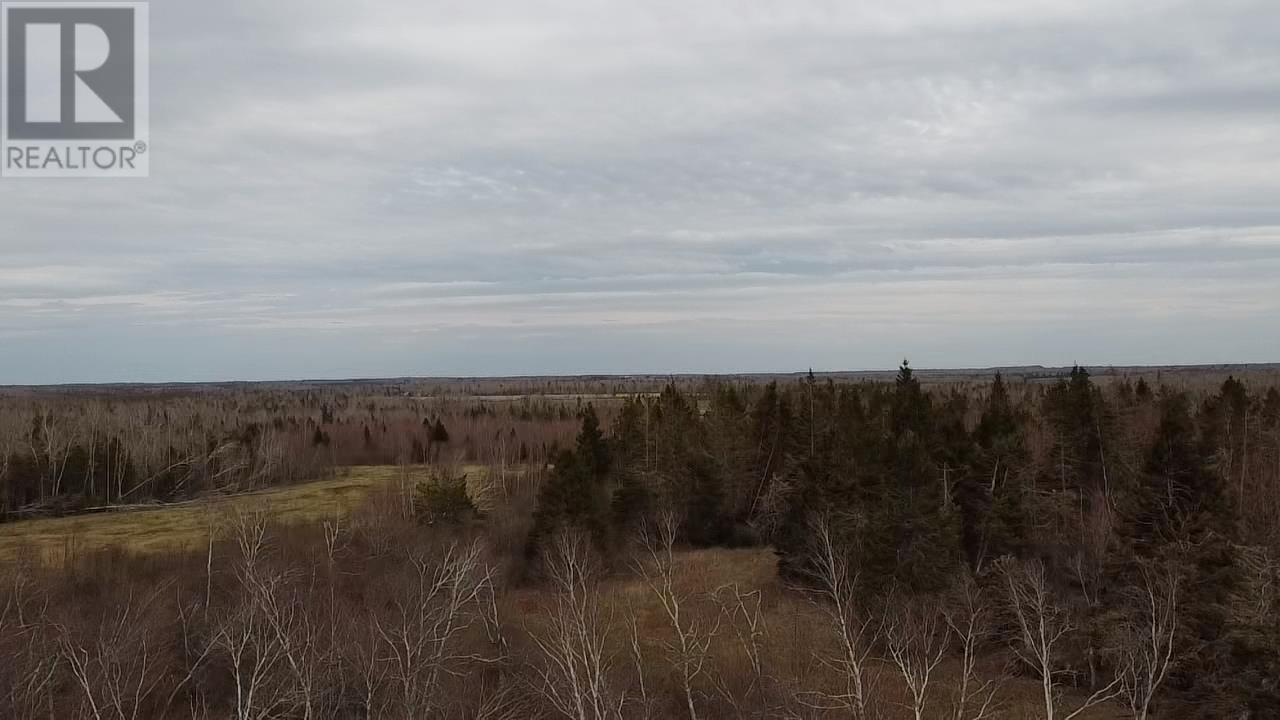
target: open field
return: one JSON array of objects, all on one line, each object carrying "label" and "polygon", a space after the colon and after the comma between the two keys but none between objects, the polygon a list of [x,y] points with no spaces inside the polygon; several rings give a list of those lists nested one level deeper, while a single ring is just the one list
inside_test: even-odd
[{"label": "open field", "polygon": [[[428,477],[429,467],[418,465],[405,468],[394,466],[360,466],[339,469],[336,478],[233,495],[212,496],[177,504],[74,516],[31,520],[0,524],[0,559],[12,558],[25,551],[37,552],[48,561],[56,562],[67,553],[114,547],[145,553],[169,551],[202,545],[206,542],[210,524],[242,510],[265,510],[277,521],[288,523],[308,523],[349,513],[375,489],[402,480],[412,484]],[[488,470],[482,466],[463,466],[469,478],[482,477]]]}]

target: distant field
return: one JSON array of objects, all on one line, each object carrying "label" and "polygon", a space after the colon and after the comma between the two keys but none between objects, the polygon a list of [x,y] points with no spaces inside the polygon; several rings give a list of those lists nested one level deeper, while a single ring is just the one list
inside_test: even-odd
[{"label": "distant field", "polygon": [[[340,469],[337,479],[320,481],[229,496],[215,496],[179,504],[78,516],[29,520],[0,525],[0,559],[12,559],[27,548],[54,562],[70,550],[83,551],[116,546],[139,552],[157,552],[205,544],[211,519],[221,518],[239,509],[267,510],[278,520],[286,522],[307,522],[347,514],[365,498],[371,489],[388,484],[400,477],[402,470],[399,466],[362,466]],[[429,470],[428,466],[411,466],[408,470],[412,482],[425,478]],[[475,477],[487,472],[483,466],[465,466],[468,476]]]},{"label": "distant field", "polygon": [[469,400],[488,402],[519,402],[527,400],[568,401],[604,402],[613,401],[621,402],[637,396],[644,397],[656,397],[661,394],[657,392],[630,392],[626,393],[523,393],[501,394],[472,394],[463,396],[433,395],[415,396],[414,399],[423,400],[443,400],[464,397]]}]

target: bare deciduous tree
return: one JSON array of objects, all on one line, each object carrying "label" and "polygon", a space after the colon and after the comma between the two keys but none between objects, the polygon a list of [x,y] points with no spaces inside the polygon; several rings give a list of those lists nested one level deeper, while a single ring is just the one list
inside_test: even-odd
[{"label": "bare deciduous tree", "polygon": [[1253,625],[1262,625],[1272,620],[1280,610],[1280,561],[1265,547],[1245,547],[1237,547],[1239,565],[1243,571],[1242,585],[1233,602],[1233,614],[1243,622]]},{"label": "bare deciduous tree", "polygon": [[259,588],[278,582],[264,566],[266,550],[266,518],[264,513],[244,512],[234,517],[234,531],[240,554],[236,572],[241,592],[236,606],[228,609],[216,622],[213,645],[224,658],[231,671],[234,688],[236,720],[264,720],[277,714],[287,707],[290,697],[290,683],[278,666],[283,661],[284,651],[280,636],[271,626],[259,598]]},{"label": "bare deciduous tree", "polygon": [[342,636],[342,644],[338,651],[343,670],[362,707],[364,717],[373,720],[383,717],[384,698],[388,669],[380,654],[380,640],[374,620],[368,618],[367,627],[347,626]]},{"label": "bare deciduous tree", "polygon": [[384,622],[375,616],[374,625],[381,642],[390,682],[398,688],[398,703],[411,718],[440,711],[440,683],[443,676],[463,674],[474,663],[495,662],[498,656],[467,651],[462,645],[462,635],[477,622],[485,622],[484,600],[493,577],[493,570],[483,563],[480,543],[476,542],[464,547],[450,545],[439,560],[433,562],[421,557],[410,558],[416,571],[406,599],[398,598],[395,602],[396,611],[391,620]]},{"label": "bare deciduous tree", "polygon": [[258,607],[277,643],[284,663],[292,680],[289,705],[301,708],[302,718],[308,720],[323,715],[324,700],[321,696],[321,680],[329,665],[330,659],[329,649],[305,600],[312,588],[291,588],[290,576],[281,574],[264,574],[254,578],[256,584],[251,590],[253,601]]},{"label": "bare deciduous tree", "polygon": [[980,678],[977,672],[978,655],[991,634],[992,613],[981,590],[971,576],[966,575],[952,591],[950,601],[944,612],[945,621],[955,642],[959,645],[961,654],[958,679],[954,683],[951,717],[955,720],[985,720],[998,710],[995,700],[1002,678]]},{"label": "bare deciduous tree", "polygon": [[890,599],[889,606],[898,608],[886,625],[885,641],[890,663],[897,669],[905,684],[911,699],[909,706],[916,720],[924,719],[931,681],[947,650],[947,636],[941,610],[936,600],[928,597],[915,599],[901,597],[896,595]]},{"label": "bare deciduous tree", "polygon": [[1122,690],[1135,720],[1145,720],[1149,715],[1153,697],[1164,680],[1173,662],[1175,638],[1177,632],[1181,575],[1173,564],[1154,565],[1142,562],[1138,568],[1140,583],[1127,589],[1133,603],[1133,610],[1120,625],[1115,653],[1120,672]]},{"label": "bare deciduous tree", "polygon": [[675,582],[676,574],[674,552],[678,523],[673,513],[665,512],[656,522],[656,527],[645,529],[641,537],[645,558],[635,564],[637,571],[658,601],[675,637],[674,641],[665,645],[669,662],[677,675],[690,720],[698,720],[695,685],[704,672],[711,644],[719,628],[719,616],[712,622],[705,622],[689,609],[690,596],[677,590]]},{"label": "bare deciduous tree", "polygon": [[727,620],[747,661],[751,668],[751,683],[748,694],[764,682],[764,643],[768,636],[768,627],[764,622],[763,594],[758,591],[743,592],[739,584],[732,583],[717,589],[713,596],[721,609],[721,617]]},{"label": "bare deciduous tree", "polygon": [[503,681],[495,683],[482,683],[478,691],[479,703],[466,715],[476,720],[521,720],[535,714],[524,697],[519,694],[519,686]]},{"label": "bare deciduous tree", "polygon": [[1105,685],[1097,689],[1072,711],[1060,710],[1061,693],[1057,678],[1062,672],[1058,655],[1060,643],[1074,628],[1067,609],[1056,602],[1052,596],[1043,564],[1037,560],[1025,563],[1006,556],[997,563],[997,569],[1004,581],[1007,592],[1007,606],[1016,627],[1016,633],[1010,645],[1020,660],[1034,670],[1041,678],[1045,720],[1070,720],[1097,704],[1116,698],[1123,692],[1122,678],[1118,675]]},{"label": "bare deciduous tree", "polygon": [[883,630],[883,622],[858,604],[855,593],[857,574],[850,567],[847,552],[836,539],[830,518],[821,515],[811,523],[811,574],[817,589],[809,594],[816,606],[828,617],[839,648],[839,654],[832,656],[816,655],[818,660],[838,673],[845,683],[843,693],[807,691],[801,693],[799,700],[811,708],[827,710],[838,709],[849,711],[856,720],[869,717],[873,693],[879,677],[871,668],[872,652]]},{"label": "bare deciduous tree", "polygon": [[131,596],[110,621],[96,628],[96,637],[87,643],[64,625],[59,628],[59,647],[82,699],[82,713],[96,719],[137,720],[144,711],[145,705],[165,674],[157,665],[157,654],[151,639],[151,629],[147,622],[147,611],[157,595],[153,595],[137,605]]},{"label": "bare deciduous tree", "polygon": [[0,655],[5,659],[0,664],[0,716],[24,720],[51,717],[54,679],[58,663],[58,654],[46,616],[48,604],[46,597],[36,591],[25,568],[20,566],[12,569],[9,582],[5,583],[3,601],[0,605]]},{"label": "bare deciduous tree", "polygon": [[637,679],[637,701],[640,707],[639,715],[643,720],[647,720],[653,715],[654,701],[649,692],[644,657],[640,635],[639,625],[634,608],[628,607],[627,625],[629,632],[629,648]]},{"label": "bare deciduous tree", "polygon": [[608,678],[615,662],[610,646],[610,618],[605,615],[588,541],[580,535],[565,533],[558,536],[551,546],[547,563],[549,577],[555,589],[555,599],[548,609],[545,626],[540,630],[530,630],[541,657],[532,665],[535,676],[532,686],[559,714],[573,720],[617,720],[621,718],[626,695],[614,691]]}]

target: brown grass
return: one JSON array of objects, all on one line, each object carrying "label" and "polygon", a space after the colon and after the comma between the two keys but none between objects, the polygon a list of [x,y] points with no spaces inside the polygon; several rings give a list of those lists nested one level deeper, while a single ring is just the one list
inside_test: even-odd
[{"label": "brown grass", "polygon": [[[278,522],[289,524],[316,522],[348,514],[362,503],[373,489],[405,481],[411,484],[428,476],[430,468],[426,466],[359,466],[341,469],[336,478],[227,496],[213,496],[178,504],[77,516],[28,520],[0,525],[0,559],[10,559],[23,554],[33,554],[48,562],[57,563],[74,553],[111,548],[117,548],[139,553],[152,553],[188,550],[206,543],[210,529],[240,510],[265,510]],[[482,478],[488,470],[482,466],[463,466],[469,478]]]},{"label": "brown grass", "polygon": [[[791,691],[798,688],[840,691],[840,680],[816,658],[820,655],[835,655],[836,649],[826,617],[796,590],[787,587],[777,578],[775,554],[771,548],[731,549],[712,548],[681,552],[676,561],[678,591],[692,597],[691,609],[701,615],[719,611],[707,596],[720,588],[735,582],[743,593],[761,592],[767,633],[764,643],[767,670],[780,683],[772,688],[772,699],[782,704],[792,704]],[[617,622],[630,612],[635,614],[645,659],[646,675],[661,684],[673,683],[671,667],[665,663],[664,644],[672,641],[672,632],[659,603],[641,579],[622,572],[605,582],[601,599],[611,607]],[[710,666],[728,688],[736,688],[750,670],[727,619],[712,642]],[[1040,682],[1032,676],[1008,678],[1000,694],[1004,711],[998,717],[1015,720],[1042,716]],[[881,675],[875,705],[883,718],[910,718],[905,689],[893,667],[885,661],[875,668]],[[958,665],[954,660],[943,663],[931,692],[928,717],[948,718],[951,687]],[[1121,706],[1104,704],[1076,716],[1079,720],[1099,720],[1118,717],[1123,712]],[[706,682],[701,689],[711,717],[727,717],[712,682]],[[527,613],[540,604],[536,598],[546,589],[516,591],[514,607]],[[614,630],[615,651],[620,662],[627,663],[629,632],[619,624]],[[1089,693],[1065,688],[1063,706],[1072,709]],[[997,672],[1006,659],[1000,655],[987,658],[982,664],[987,671]],[[820,717],[836,717],[840,714],[816,714]],[[671,695],[674,685],[662,688]],[[675,704],[668,711],[679,712]]]}]

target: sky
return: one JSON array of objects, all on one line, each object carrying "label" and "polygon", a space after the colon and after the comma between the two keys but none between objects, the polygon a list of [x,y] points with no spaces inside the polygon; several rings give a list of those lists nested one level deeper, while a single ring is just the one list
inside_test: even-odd
[{"label": "sky", "polygon": [[916,367],[1280,362],[1280,17],[1273,0],[1023,0],[850,2],[516,1],[155,0],[151,5],[151,178],[0,181],[0,384],[241,380],[403,376],[890,369],[906,356]]}]

